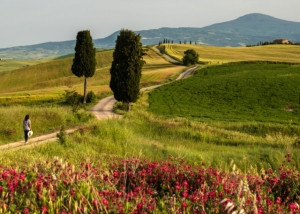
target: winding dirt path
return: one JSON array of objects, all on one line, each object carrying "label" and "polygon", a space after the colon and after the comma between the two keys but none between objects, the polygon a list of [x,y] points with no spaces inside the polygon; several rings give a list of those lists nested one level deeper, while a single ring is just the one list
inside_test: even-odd
[{"label": "winding dirt path", "polygon": [[159,54],[163,56],[163,59],[164,57],[167,61],[175,63],[177,63],[179,62],[168,55],[166,54],[161,54],[158,48],[158,45],[156,45],[151,48]]},{"label": "winding dirt path", "polygon": [[[94,114],[99,120],[113,118],[122,118],[122,116],[114,113],[113,111],[113,107],[116,101],[114,97],[115,96],[110,96],[100,100],[95,106],[90,109],[90,112]],[[28,144],[25,144],[24,141],[20,141],[0,146],[0,151],[13,150],[28,148],[34,147],[48,142],[52,142],[57,141],[57,137],[56,136],[58,132],[54,132],[56,133],[53,133],[36,137],[30,138]],[[197,65],[191,68],[190,68],[182,73],[177,77],[176,81],[182,79],[183,79],[191,75],[192,72],[200,66],[201,65]],[[151,90],[152,89],[160,87],[170,83],[167,83],[163,84],[142,88],[141,91]],[[67,134],[73,133],[77,129],[68,129],[70,130],[66,130]],[[170,58],[170,60],[175,60],[171,58]],[[168,57],[167,54],[166,57]]]}]

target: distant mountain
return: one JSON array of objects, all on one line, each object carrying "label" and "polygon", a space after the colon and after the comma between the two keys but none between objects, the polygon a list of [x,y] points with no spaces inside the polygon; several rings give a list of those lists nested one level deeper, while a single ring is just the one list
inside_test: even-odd
[{"label": "distant mountain", "polygon": [[[286,21],[262,14],[255,13],[243,16],[231,21],[215,24],[201,28],[190,28],[186,27],[176,28],[165,28],[137,31],[142,37],[142,41],[143,45],[157,44],[158,43],[166,38],[175,43],[186,41],[188,43],[190,42],[199,44],[215,46],[244,46],[247,44],[256,44],[261,41],[266,42],[272,41],[275,39],[284,38],[296,42],[300,42],[300,22]],[[67,54],[74,53],[75,40],[70,41],[56,42],[51,42],[34,45],[23,46],[1,49],[0,50],[0,58],[9,59],[38,59],[50,57],[55,57]],[[106,37],[99,39],[94,39],[94,44],[96,48],[102,48],[109,49],[114,48],[116,39],[119,32],[118,31]]]}]

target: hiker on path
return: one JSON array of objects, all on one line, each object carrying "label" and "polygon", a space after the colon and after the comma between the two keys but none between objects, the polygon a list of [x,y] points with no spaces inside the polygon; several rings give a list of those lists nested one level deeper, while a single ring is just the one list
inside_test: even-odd
[{"label": "hiker on path", "polygon": [[25,143],[28,143],[28,132],[31,131],[31,122],[29,118],[29,117],[28,113],[25,117],[25,118],[23,122],[24,135],[25,139]]}]

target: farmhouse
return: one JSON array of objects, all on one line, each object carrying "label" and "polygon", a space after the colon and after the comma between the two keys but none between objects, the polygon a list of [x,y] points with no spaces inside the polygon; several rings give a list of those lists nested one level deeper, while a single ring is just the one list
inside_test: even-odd
[{"label": "farmhouse", "polygon": [[289,41],[286,39],[277,39],[273,41],[273,43],[278,44],[289,44]]}]

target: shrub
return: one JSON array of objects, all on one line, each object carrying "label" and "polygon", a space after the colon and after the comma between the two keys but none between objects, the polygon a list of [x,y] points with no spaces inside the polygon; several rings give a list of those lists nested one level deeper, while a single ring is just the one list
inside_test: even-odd
[{"label": "shrub", "polygon": [[187,50],[183,53],[185,54],[183,58],[182,59],[183,65],[187,66],[189,65],[193,65],[197,63],[198,63],[199,59],[199,55],[195,50],[191,49]]},{"label": "shrub", "polygon": [[89,91],[91,92],[88,92],[87,97],[86,103],[87,101],[87,103],[91,103],[95,102],[97,98],[94,92],[93,91]]},{"label": "shrub", "polygon": [[66,91],[65,95],[64,93],[66,103],[72,105],[72,106],[77,105],[83,101],[83,96],[76,92],[77,91],[71,90],[73,91],[67,90]]},{"label": "shrub", "polygon": [[72,110],[73,112],[77,112],[81,107],[83,105],[81,105],[83,101],[83,96],[78,93],[77,92],[73,90],[73,91],[66,90],[66,93],[64,94],[66,103],[72,106]]},{"label": "shrub", "polygon": [[61,126],[61,128],[59,132],[60,133],[56,133],[58,134],[56,135],[58,139],[58,142],[63,145],[65,145],[67,136],[67,132],[65,131],[65,127],[63,126]]}]

